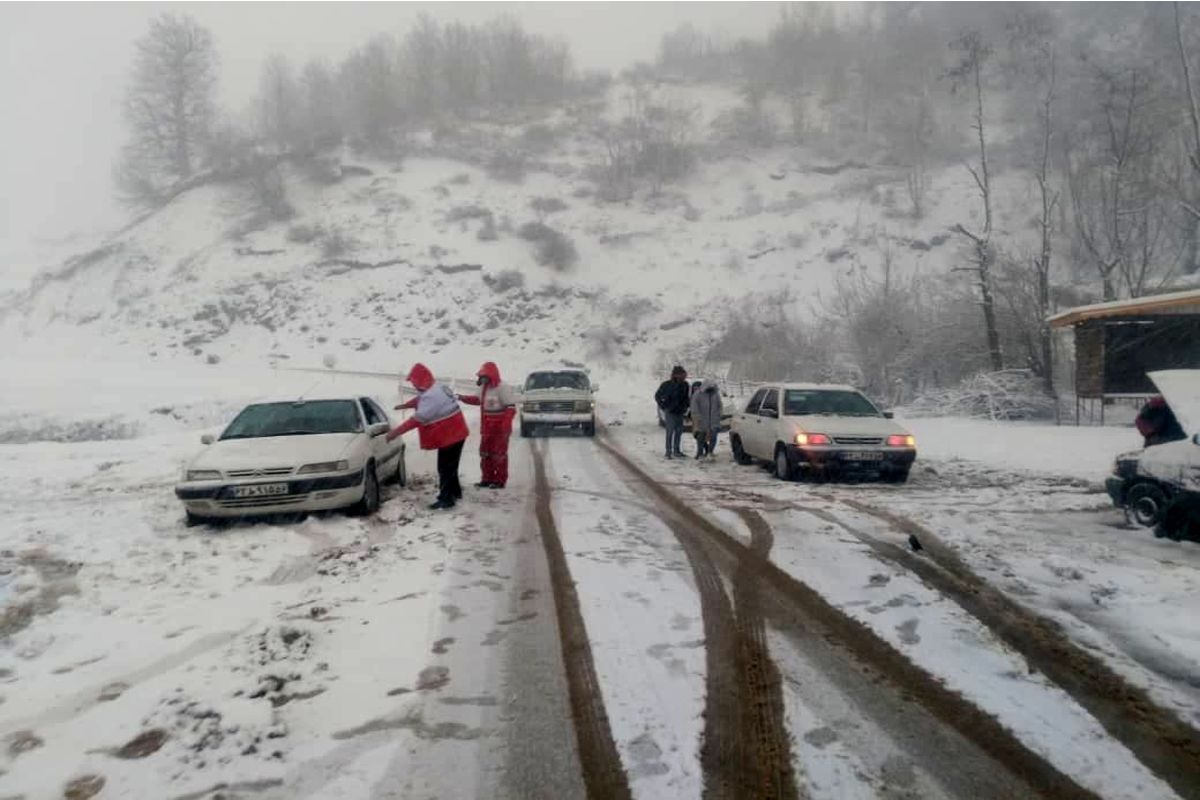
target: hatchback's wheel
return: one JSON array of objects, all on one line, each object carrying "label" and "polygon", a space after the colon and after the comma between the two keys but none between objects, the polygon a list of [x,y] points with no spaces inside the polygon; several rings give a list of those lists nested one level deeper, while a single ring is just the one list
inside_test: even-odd
[{"label": "hatchback's wheel", "polygon": [[394,481],[397,486],[404,487],[407,485],[407,475],[405,454],[402,452],[397,458],[397,465],[394,476]]},{"label": "hatchback's wheel", "polygon": [[193,527],[210,524],[207,518],[196,515],[189,511],[185,511],[185,525],[188,527]]},{"label": "hatchback's wheel", "polygon": [[776,450],[774,462],[774,474],[780,479],[786,481],[794,481],[796,476],[796,471],[791,462],[784,447],[780,446]]},{"label": "hatchback's wheel", "polygon": [[380,490],[374,464],[370,463],[364,468],[363,489],[363,496],[350,510],[354,516],[368,516],[374,514],[380,506]]},{"label": "hatchback's wheel", "polygon": [[744,465],[748,465],[752,463],[752,459],[744,450],[740,437],[736,435],[731,435],[731,449],[734,460],[737,464]]},{"label": "hatchback's wheel", "polygon": [[1154,527],[1162,522],[1164,512],[1168,505],[1169,499],[1164,491],[1159,485],[1148,482],[1138,482],[1128,490],[1126,496],[1126,506],[1130,515],[1136,523],[1144,527]]}]

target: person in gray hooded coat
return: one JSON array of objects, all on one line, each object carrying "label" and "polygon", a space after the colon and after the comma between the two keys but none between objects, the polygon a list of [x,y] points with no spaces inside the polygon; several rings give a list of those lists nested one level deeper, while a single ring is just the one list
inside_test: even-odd
[{"label": "person in gray hooded coat", "polygon": [[690,412],[694,431],[697,435],[699,444],[696,459],[705,456],[713,456],[721,423],[722,409],[722,402],[718,386],[713,380],[706,380],[697,391],[692,394],[690,402]]}]

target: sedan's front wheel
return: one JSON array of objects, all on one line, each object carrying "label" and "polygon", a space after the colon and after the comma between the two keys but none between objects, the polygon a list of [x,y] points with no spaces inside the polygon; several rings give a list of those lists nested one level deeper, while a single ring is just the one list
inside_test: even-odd
[{"label": "sedan's front wheel", "polygon": [[380,488],[374,464],[367,464],[364,470],[363,488],[363,495],[359,502],[350,508],[350,513],[355,516],[369,516],[375,513],[380,507]]},{"label": "sedan's front wheel", "polygon": [[777,448],[775,455],[774,470],[776,477],[784,481],[794,481],[796,478],[796,470],[792,464],[784,447],[781,446]]}]

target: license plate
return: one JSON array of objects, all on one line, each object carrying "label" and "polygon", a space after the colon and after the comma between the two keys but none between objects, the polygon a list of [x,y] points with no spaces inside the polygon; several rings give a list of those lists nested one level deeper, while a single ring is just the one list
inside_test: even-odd
[{"label": "license plate", "polygon": [[272,484],[255,484],[235,487],[233,491],[233,496],[238,498],[285,495],[288,494],[289,488],[288,483],[276,483]]},{"label": "license plate", "polygon": [[852,451],[842,453],[842,460],[847,461],[879,461],[883,459],[883,453],[876,451]]}]

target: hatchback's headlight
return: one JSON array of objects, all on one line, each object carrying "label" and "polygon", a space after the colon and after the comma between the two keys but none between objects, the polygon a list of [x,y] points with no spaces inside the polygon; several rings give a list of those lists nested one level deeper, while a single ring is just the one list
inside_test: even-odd
[{"label": "hatchback's headlight", "polygon": [[314,473],[333,472],[346,471],[349,467],[349,462],[344,460],[333,462],[323,462],[307,464],[303,466],[298,470],[298,474]]},{"label": "hatchback's headlight", "polygon": [[187,481],[221,480],[222,476],[220,472],[215,470],[187,470],[185,476]]}]

